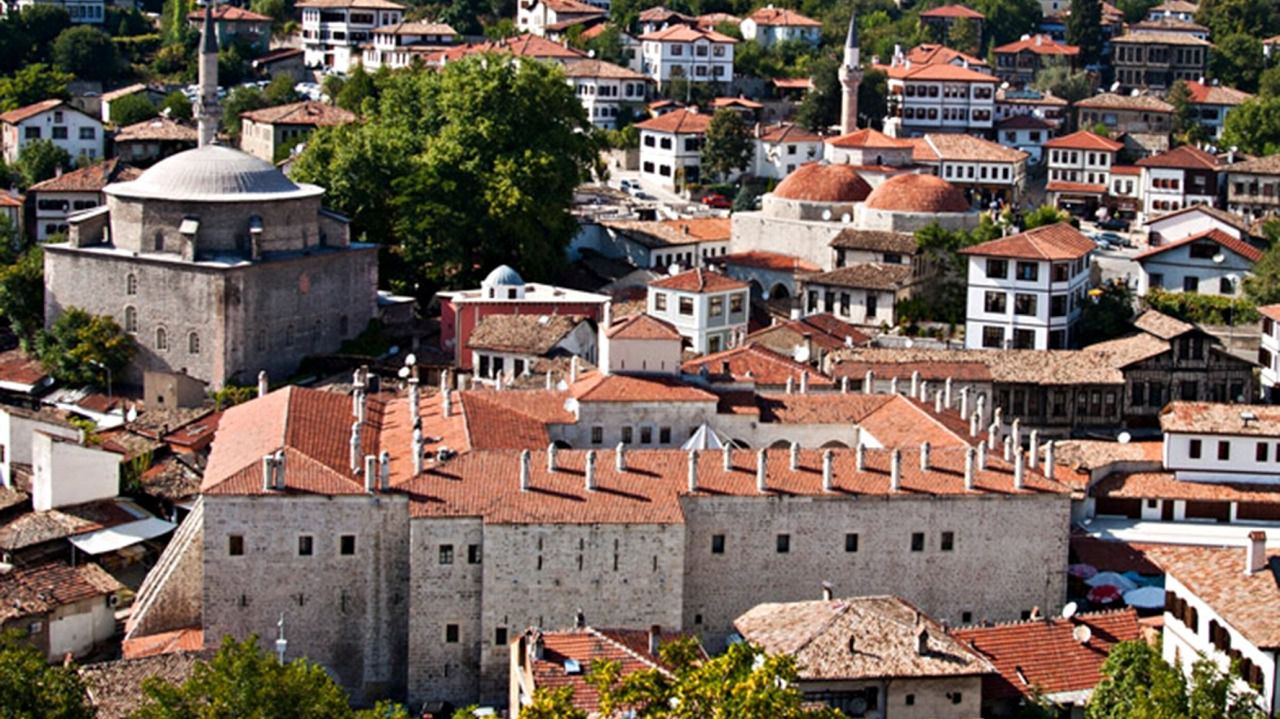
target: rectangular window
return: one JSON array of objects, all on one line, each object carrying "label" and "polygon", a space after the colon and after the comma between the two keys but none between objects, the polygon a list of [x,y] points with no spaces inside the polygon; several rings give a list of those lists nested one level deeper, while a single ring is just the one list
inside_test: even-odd
[{"label": "rectangular window", "polygon": [[665,445],[671,442],[671,427],[661,427],[659,430],[659,443]]},{"label": "rectangular window", "polygon": [[924,550],[925,542],[925,534],[922,532],[914,532],[911,536],[910,548],[912,552],[921,552]]},{"label": "rectangular window", "polygon": [[298,537],[298,556],[313,556],[314,541],[313,537],[309,535],[303,535]]},{"label": "rectangular window", "polygon": [[68,131],[66,127],[56,126],[52,128],[52,138],[56,140],[65,140],[68,136]]},{"label": "rectangular window", "polygon": [[629,426],[625,426],[621,428],[621,441],[625,444],[631,444],[633,441],[633,428]]},{"label": "rectangular window", "polygon": [[345,556],[350,556],[355,554],[356,542],[356,535],[342,535],[340,538],[340,555]]},{"label": "rectangular window", "polygon": [[1202,455],[1202,441],[1199,439],[1193,439],[1189,441],[1188,454],[1191,459],[1200,459]]},{"label": "rectangular window", "polygon": [[986,291],[984,299],[984,308],[986,312],[991,313],[1002,314],[1006,312],[1007,308],[1007,296],[1005,292],[995,291]]},{"label": "rectangular window", "polygon": [[1230,459],[1230,445],[1229,441],[1223,440],[1219,440],[1217,444],[1217,456],[1218,460],[1226,461]]},{"label": "rectangular window", "polygon": [[652,443],[652,428],[648,426],[642,426],[640,429],[640,443],[643,445],[647,445]]},{"label": "rectangular window", "polygon": [[1017,293],[1015,296],[1014,313],[1018,315],[1033,316],[1037,315],[1037,299],[1036,295],[1023,293]]},{"label": "rectangular window", "polygon": [[858,533],[845,533],[845,551],[848,553],[855,553],[858,551],[859,537]]},{"label": "rectangular window", "polygon": [[941,533],[940,544],[941,551],[953,551],[954,547],[954,541],[955,537],[953,531],[945,531]]},{"label": "rectangular window", "polygon": [[982,333],[982,346],[985,348],[1002,348],[1004,345],[1004,331],[1003,327],[997,326],[984,326]]},{"label": "rectangular window", "polygon": [[506,627],[495,627],[494,642],[495,646],[506,646],[508,643],[508,631]]},{"label": "rectangular window", "polygon": [[1256,461],[1263,462],[1268,461],[1269,445],[1267,442],[1258,442],[1256,445]]},{"label": "rectangular window", "polygon": [[1033,262],[1017,262],[1017,279],[1021,281],[1028,281],[1032,282],[1037,281],[1038,275],[1039,263]]},{"label": "rectangular window", "polygon": [[236,534],[238,535],[230,535],[228,539],[228,552],[229,556],[244,556],[244,536]]},{"label": "rectangular window", "polygon": [[782,554],[790,553],[790,534],[778,534],[776,537],[776,549],[777,553]]},{"label": "rectangular window", "polygon": [[712,535],[711,550],[712,554],[724,554],[725,548],[725,535],[721,534]]},{"label": "rectangular window", "polygon": [[591,429],[591,443],[595,445],[599,445],[603,443],[603,426],[593,426]]},{"label": "rectangular window", "polygon": [[737,293],[730,296],[730,312],[734,314],[743,312],[745,303],[745,295],[741,293]]},{"label": "rectangular window", "polygon": [[443,544],[438,547],[439,564],[444,565],[449,565],[453,564],[454,554],[454,549],[452,544]]},{"label": "rectangular window", "polygon": [[1008,276],[1008,261],[996,259],[988,259],[986,265],[986,277],[993,278],[1006,279]]},{"label": "rectangular window", "polygon": [[445,628],[445,643],[458,643],[460,640],[460,632],[458,624],[447,624]]},{"label": "rectangular window", "polygon": [[469,544],[467,553],[468,559],[468,564],[475,565],[480,564],[482,560],[481,546],[477,544]]},{"label": "rectangular window", "polygon": [[678,301],[678,311],[680,315],[687,316],[693,316],[693,299],[688,297],[680,297]]},{"label": "rectangular window", "polygon": [[724,312],[724,298],[720,296],[711,297],[709,301],[709,316],[714,317],[722,316]]},{"label": "rectangular window", "polygon": [[94,140],[96,137],[96,128],[92,127],[83,127],[79,129],[79,139],[84,140]]}]

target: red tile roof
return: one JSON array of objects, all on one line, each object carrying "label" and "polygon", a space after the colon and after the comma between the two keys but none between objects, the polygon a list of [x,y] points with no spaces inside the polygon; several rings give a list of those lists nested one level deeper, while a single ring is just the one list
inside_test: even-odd
[{"label": "red tile roof", "polygon": [[681,108],[638,123],[634,126],[641,130],[679,134],[704,134],[711,120],[711,115],[689,108]]},{"label": "red tile roof", "polygon": [[812,202],[835,203],[850,203],[864,201],[872,192],[871,186],[850,165],[810,162],[801,166],[786,176],[776,187],[772,193],[774,197],[785,199]]},{"label": "red tile roof", "polygon": [[1086,130],[1082,130],[1049,140],[1042,144],[1044,148],[1057,149],[1073,149],[1082,150],[1116,152],[1124,148],[1123,143],[1115,141]]},{"label": "red tile roof", "polygon": [[770,326],[747,335],[748,341],[782,354],[789,354],[799,345],[810,342],[817,348],[828,351],[839,349],[845,347],[847,338],[853,345],[861,345],[870,341],[870,337],[858,327],[838,319],[828,312],[800,319],[780,321]]},{"label": "red tile roof", "polygon": [[816,272],[820,270],[819,266],[796,257],[780,253],[760,250],[754,250],[715,257],[714,262],[718,264],[774,270],[793,273],[802,272]]},{"label": "red tile roof", "polygon": [[1217,85],[1207,84],[1196,81],[1185,81],[1191,102],[1198,104],[1229,105],[1240,105],[1252,98],[1251,94],[1234,88]]},{"label": "red tile roof", "polygon": [[961,213],[970,211],[970,205],[960,190],[950,183],[933,175],[921,174],[904,174],[889,178],[879,185],[867,198],[865,204],[868,209],[931,214],[944,213]]},{"label": "red tile roof", "polygon": [[1141,167],[1149,167],[1179,169],[1215,169],[1224,163],[1217,156],[1191,145],[1183,145],[1163,153],[1140,159],[1135,164]]},{"label": "red tile roof", "polygon": [[46,111],[51,110],[65,104],[63,100],[57,99],[49,99],[19,108],[0,114],[0,123],[15,124]]},{"label": "red tile roof", "polygon": [[27,387],[35,387],[41,384],[49,377],[38,360],[29,356],[20,349],[17,348],[0,353],[0,384],[7,383]]},{"label": "red tile roof", "polygon": [[671,377],[656,375],[638,376],[614,374],[609,376],[599,372],[591,372],[568,389],[578,403],[601,402],[655,402],[659,403],[682,402],[716,402],[716,396],[705,390]]},{"label": "red tile roof", "polygon": [[924,11],[920,13],[920,17],[959,18],[965,18],[981,20],[985,19],[985,15],[964,5],[955,4],[953,5],[947,5]]},{"label": "red tile roof", "polygon": [[[572,705],[591,715],[599,711],[599,692],[587,678],[593,662],[616,662],[619,666],[619,680],[637,672],[655,670],[667,673],[659,658],[648,653],[648,631],[621,629],[600,629],[585,627],[564,631],[540,632],[544,647],[542,659],[532,661],[533,686],[539,689],[571,688],[573,692]],[[659,645],[684,636],[678,632],[659,630]],[[576,660],[580,670],[570,674],[565,667],[566,660]]]},{"label": "red tile roof", "polygon": [[180,652],[196,652],[204,649],[204,633],[202,627],[195,626],[127,639],[122,644],[122,658],[127,659],[136,659]]},{"label": "red tile roof", "polygon": [[1177,546],[1152,548],[1148,556],[1216,612],[1225,623],[1236,630],[1257,647],[1264,650],[1280,649],[1280,615],[1274,610],[1280,603],[1280,583],[1276,580],[1280,571],[1280,553],[1267,551],[1268,564],[1260,571],[1250,574],[1245,573],[1246,548],[1242,547],[1220,548]]},{"label": "red tile roof", "polygon": [[[548,424],[569,424],[575,421],[573,414],[565,409],[566,392],[560,391],[535,390],[513,391],[493,391],[485,390],[456,393],[462,408],[467,439],[464,446],[443,444],[454,450],[545,448],[550,442]],[[393,417],[388,419],[381,444],[389,448],[411,446],[412,428],[408,423],[407,409],[396,406]],[[438,412],[439,401],[433,403]],[[396,431],[397,426],[404,431]]]},{"label": "red tile roof", "polygon": [[[220,4],[215,6],[212,11],[213,19],[220,22],[271,22],[273,18],[256,13],[237,6]],[[188,13],[188,20],[199,20],[203,18],[203,10],[195,10]]]},{"label": "red tile roof", "polygon": [[670,324],[642,312],[627,317],[611,325],[605,332],[608,337],[621,340],[662,340],[679,341],[682,335]]},{"label": "red tile roof", "polygon": [[141,170],[121,162],[118,158],[112,158],[101,163],[90,165],[70,171],[31,186],[28,192],[100,192],[106,185],[117,182],[125,182],[134,180],[141,176]]},{"label": "red tile roof", "polygon": [[723,292],[747,288],[749,284],[715,272],[698,268],[649,282],[649,287],[701,294],[704,293]]},{"label": "red tile roof", "polygon": [[935,43],[923,43],[908,50],[904,59],[910,61],[912,65],[941,64],[947,64],[974,67],[987,67],[988,63],[982,58],[955,50],[944,45]]},{"label": "red tile roof", "polygon": [[1018,259],[1058,261],[1080,259],[1096,248],[1096,243],[1066,223],[1057,223],[1052,225],[1040,227],[1012,236],[993,240],[959,250],[963,254],[1002,257]]},{"label": "red tile roof", "polygon": [[14,567],[0,573],[0,621],[43,615],[64,606],[92,598],[113,594],[123,589],[122,585],[98,565],[86,561],[75,567],[61,561],[30,567]]},{"label": "red tile roof", "polygon": [[1104,194],[1108,191],[1105,185],[1098,185],[1083,183],[1055,180],[1047,183],[1046,187],[1046,191],[1051,192],[1059,192],[1083,194]]},{"label": "red tile roof", "polygon": [[866,128],[826,140],[828,145],[841,148],[895,149],[905,149],[912,146],[909,142],[887,136],[883,133],[871,128]]},{"label": "red tile roof", "polygon": [[1280,504],[1280,487],[1254,482],[1202,482],[1177,479],[1172,472],[1139,472],[1127,474],[1111,474],[1090,488],[1091,495],[1097,497],[1136,499],[1158,499],[1183,501],[1239,502],[1261,504]]},{"label": "red tile roof", "polygon": [[819,143],[823,141],[821,136],[807,130],[801,126],[793,123],[780,123],[767,126],[762,129],[757,139],[763,142],[774,143],[788,142],[793,143]]},{"label": "red tile roof", "polygon": [[748,17],[758,25],[773,26],[806,27],[821,27],[821,23],[813,19],[800,14],[793,10],[769,6],[758,9]]},{"label": "red tile roof", "polygon": [[1028,37],[997,47],[992,51],[998,54],[1012,54],[1027,50],[1039,55],[1073,56],[1079,54],[1080,47],[1060,43],[1048,35],[1039,34],[1034,36]]},{"label": "red tile roof", "polygon": [[699,40],[707,40],[713,43],[737,44],[737,40],[733,38],[712,30],[703,29],[681,24],[677,24],[642,35],[639,39],[643,41],[670,42],[693,42]]},{"label": "red tile roof", "polygon": [[802,375],[807,375],[810,386],[831,386],[832,380],[805,364],[767,348],[753,344],[747,344],[735,348],[689,360],[683,363],[682,370],[689,374],[699,374],[705,369],[710,380],[714,382],[754,382],[756,386],[783,386],[790,379],[798,388]]},{"label": "red tile roof", "polygon": [[1260,260],[1263,254],[1262,250],[1248,243],[1231,236],[1216,228],[1207,231],[1145,250],[1134,257],[1135,261],[1141,261],[1168,251],[1202,240],[1210,240],[1218,244],[1222,247],[1252,262]]},{"label": "red tile roof", "polygon": [[[982,627],[965,627],[951,630],[951,635],[987,658],[997,669],[999,675],[983,677],[983,700],[1040,696],[1092,690],[1103,677],[1100,670],[1115,643],[1140,639],[1141,631],[1136,613],[1132,608],[1116,611],[1080,614],[1071,619],[1056,618]],[[1080,643],[1072,634],[1080,626],[1087,626],[1092,634],[1087,643]]]},{"label": "red tile roof", "polygon": [[1261,306],[1257,308],[1258,312],[1264,316],[1276,321],[1280,321],[1280,304],[1273,304],[1271,305]]},{"label": "red tile roof", "polygon": [[909,68],[904,64],[887,68],[886,73],[889,77],[895,79],[943,82],[964,82],[997,84],[1001,81],[997,77],[973,70],[948,64],[930,64],[921,66],[912,64]]}]

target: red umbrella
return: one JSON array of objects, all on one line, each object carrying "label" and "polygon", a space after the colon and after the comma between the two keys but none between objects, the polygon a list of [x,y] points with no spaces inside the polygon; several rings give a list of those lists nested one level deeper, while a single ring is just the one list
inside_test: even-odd
[{"label": "red umbrella", "polygon": [[1108,604],[1122,599],[1122,593],[1120,589],[1113,585],[1101,585],[1090,589],[1086,596],[1088,600],[1093,603],[1100,604]]}]

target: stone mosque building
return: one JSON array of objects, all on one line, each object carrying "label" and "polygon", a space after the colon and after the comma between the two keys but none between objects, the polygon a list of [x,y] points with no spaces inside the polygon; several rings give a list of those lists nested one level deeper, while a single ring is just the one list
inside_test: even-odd
[{"label": "stone mosque building", "polygon": [[159,162],[134,181],[107,185],[105,205],[69,218],[68,242],[45,246],[45,325],[50,325],[68,308],[79,307],[93,314],[110,315],[133,337],[138,351],[122,382],[139,383],[145,370],[182,372],[207,383],[211,389],[252,382],[261,369],[281,378],[292,373],[305,355],[336,350],[342,341],[360,333],[375,315],[377,303],[377,249],[373,244],[351,243],[347,218],[322,208],[323,188],[293,182],[274,166],[239,150],[216,144],[216,42],[207,5],[201,48],[200,146]]}]

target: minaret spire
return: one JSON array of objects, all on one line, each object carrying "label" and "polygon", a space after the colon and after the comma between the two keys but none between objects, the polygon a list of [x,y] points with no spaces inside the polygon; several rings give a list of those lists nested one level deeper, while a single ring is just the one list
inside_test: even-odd
[{"label": "minaret spire", "polygon": [[213,17],[213,7],[215,0],[205,0],[198,65],[199,96],[197,100],[198,143],[201,147],[213,143],[216,137],[220,112],[218,97],[218,57],[219,45]]},{"label": "minaret spire", "polygon": [[863,75],[860,65],[860,56],[856,9],[851,14],[844,52],[843,61],[838,73],[842,88],[841,119],[841,134],[847,134],[857,130],[857,119],[858,91]]}]

